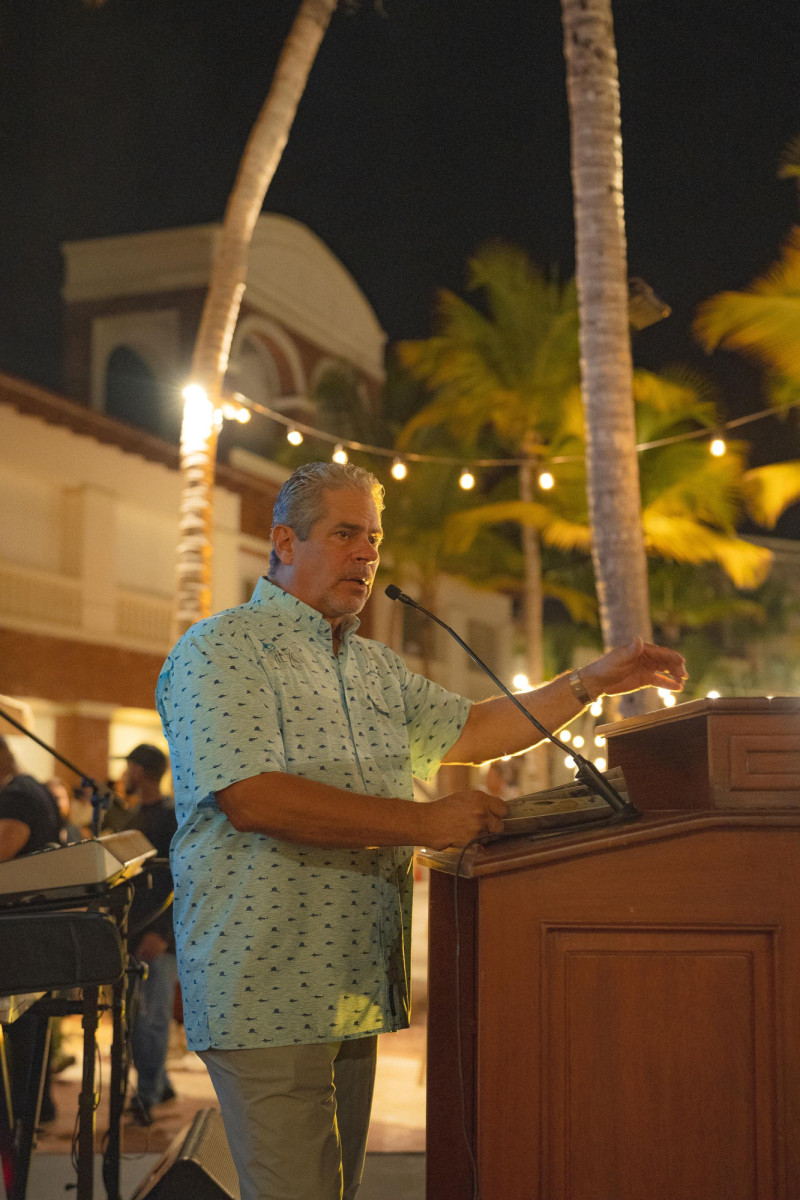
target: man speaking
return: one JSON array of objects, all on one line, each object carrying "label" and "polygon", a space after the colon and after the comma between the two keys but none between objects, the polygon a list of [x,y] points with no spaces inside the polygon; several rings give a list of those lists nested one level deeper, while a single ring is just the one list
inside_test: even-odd
[{"label": "man speaking", "polygon": [[[171,750],[178,828],[172,844],[175,925],[188,1045],[203,1057],[214,1083],[245,1200],[354,1200],[363,1170],[378,1034],[407,1027],[412,848],[459,846],[502,829],[505,802],[478,789],[461,790],[425,805],[413,802],[412,777],[430,778],[442,763],[479,763],[529,747],[533,728],[505,697],[474,704],[411,672],[389,647],[357,636],[358,615],[370,594],[379,560],[383,490],[374,475],[350,464],[310,463],[292,473],[274,504],[270,567],[249,602],[196,624],[178,642],[161,672],[156,698]],[[653,685],[680,690],[686,671],[681,655],[637,640],[580,670],[578,695],[565,675],[519,698],[551,730],[573,719],[589,700]]]}]

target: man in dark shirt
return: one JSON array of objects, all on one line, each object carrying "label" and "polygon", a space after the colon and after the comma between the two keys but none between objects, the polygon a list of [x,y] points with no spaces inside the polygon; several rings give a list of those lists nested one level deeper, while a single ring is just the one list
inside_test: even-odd
[{"label": "man in dark shirt", "polygon": [[[141,983],[134,1010],[131,1034],[131,1055],[138,1074],[137,1092],[131,1109],[134,1121],[148,1126],[152,1120],[151,1108],[176,1095],[165,1071],[177,974],[171,905],[172,877],[167,864],[150,869],[136,878],[134,898],[129,918],[130,944],[133,956],[148,965],[148,977]],[[144,743],[134,748],[127,757],[123,781],[126,793],[138,801],[126,819],[125,828],[140,830],[155,848],[159,859],[168,860],[170,844],[176,825],[173,800],[161,793],[161,780],[167,769],[167,757],[158,747]]]},{"label": "man in dark shirt", "polygon": [[0,736],[0,862],[40,850],[50,843],[58,844],[62,822],[56,801],[48,789],[30,776],[20,773],[14,756],[6,740]]},{"label": "man in dark shirt", "polygon": [[[5,738],[0,737],[0,862],[41,850],[49,844],[59,844],[63,821],[55,799],[48,788],[29,775],[21,774],[13,753]],[[32,1056],[36,1037],[35,1019],[26,1013],[4,1031],[14,1105],[19,1107],[22,1101],[25,1074]],[[56,1114],[50,1091],[50,1070],[45,1073],[39,1118],[42,1123],[52,1121]]]}]

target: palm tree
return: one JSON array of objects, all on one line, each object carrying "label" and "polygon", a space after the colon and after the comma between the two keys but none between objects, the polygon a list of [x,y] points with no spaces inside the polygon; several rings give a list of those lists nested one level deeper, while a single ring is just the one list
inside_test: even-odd
[{"label": "palm tree", "polygon": [[[406,427],[397,442],[400,449],[409,447],[424,429],[446,428],[457,438],[461,453],[467,458],[492,456],[493,451],[505,457],[520,455],[518,478],[519,500],[497,500],[529,511],[534,505],[534,469],[578,443],[582,422],[580,411],[577,308],[574,286],[548,279],[516,248],[498,242],[482,248],[468,263],[468,290],[482,292],[486,312],[450,292],[442,291],[437,298],[436,333],[431,339],[400,344],[399,358],[415,377],[426,382],[435,397]],[[525,586],[526,671],[531,680],[542,679],[542,573],[538,526],[529,520],[521,525]]]},{"label": "palm tree", "polygon": [[282,51],[267,97],[250,134],[228,204],[219,238],[193,356],[191,371],[192,388],[187,397],[181,437],[181,465],[183,485],[180,513],[177,577],[176,618],[179,632],[210,611],[212,505],[216,442],[221,420],[220,400],[234,331],[244,291],[251,237],[267,191],[279,162],[316,55],[338,0],[302,0]]},{"label": "palm tree", "polygon": [[[563,573],[542,575],[540,551],[589,555],[593,535],[587,511],[583,420],[578,389],[577,317],[574,287],[548,281],[516,248],[496,244],[480,251],[469,263],[468,286],[481,294],[479,307],[445,291],[438,298],[435,336],[423,341],[399,344],[399,359],[432,391],[432,399],[407,424],[397,438],[397,448],[452,456],[517,458],[521,439],[534,447],[539,467],[551,467],[558,486],[525,495],[518,471],[489,470],[478,503],[454,489],[454,480],[441,471],[420,484],[412,503],[408,480],[398,496],[390,545],[402,545],[405,556],[420,563],[424,579],[432,579],[437,568],[474,578],[487,558],[488,542],[478,551],[476,539],[492,532],[491,559],[505,588],[523,590],[527,600],[526,647],[542,647],[542,600],[545,594],[560,599],[577,621],[591,618],[592,600],[583,589],[566,586]],[[764,527],[773,527],[781,512],[800,495],[800,464],[788,463],[747,470],[745,444],[732,442],[722,459],[709,455],[707,438],[684,437],[713,430],[720,424],[715,399],[704,381],[683,371],[664,376],[638,370],[633,377],[637,441],[651,447],[641,454],[640,475],[643,540],[649,556],[689,564],[718,563],[737,588],[752,589],[762,582],[772,561],[768,551],[736,535],[737,524],[745,512]],[[537,555],[528,554],[520,530],[530,533]],[[528,659],[529,678],[542,678],[536,660]]]},{"label": "palm tree", "polygon": [[[571,131],[571,149],[576,235],[576,273],[578,288],[583,399],[587,433],[587,474],[593,555],[605,645],[625,643],[636,635],[648,636],[650,628],[646,558],[641,526],[627,298],[627,255],[624,222],[619,84],[610,0],[561,0]],[[637,693],[625,703],[626,711],[638,711],[643,693]]]}]

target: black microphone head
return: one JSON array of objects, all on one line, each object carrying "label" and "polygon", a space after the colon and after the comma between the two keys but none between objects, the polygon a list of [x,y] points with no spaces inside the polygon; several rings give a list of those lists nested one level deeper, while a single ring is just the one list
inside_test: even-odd
[{"label": "black microphone head", "polygon": [[399,600],[402,596],[402,592],[400,588],[393,584],[389,584],[385,589],[385,595],[391,600]]}]

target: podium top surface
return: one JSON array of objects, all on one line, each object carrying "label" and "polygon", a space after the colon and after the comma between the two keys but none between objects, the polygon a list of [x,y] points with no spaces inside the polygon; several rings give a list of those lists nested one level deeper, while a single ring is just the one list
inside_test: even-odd
[{"label": "podium top surface", "polygon": [[662,726],[698,717],[729,716],[762,716],[772,713],[800,715],[800,697],[780,696],[779,697],[705,698],[678,704],[671,708],[664,708],[599,726],[595,732],[607,738],[654,726]]},{"label": "podium top surface", "polygon": [[562,860],[620,851],[627,847],[694,835],[710,831],[752,829],[766,831],[800,831],[800,811],[710,811],[645,813],[638,820],[610,823],[598,828],[562,832],[552,835],[502,837],[470,845],[466,850],[450,849],[439,851],[424,848],[417,851],[418,861],[428,868],[468,879],[527,869]]}]

